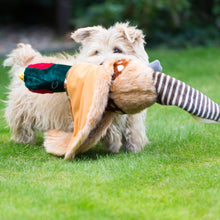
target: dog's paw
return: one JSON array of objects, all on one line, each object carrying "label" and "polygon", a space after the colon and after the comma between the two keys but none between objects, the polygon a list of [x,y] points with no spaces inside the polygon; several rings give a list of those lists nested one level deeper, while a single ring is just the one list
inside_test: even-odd
[{"label": "dog's paw", "polygon": [[130,151],[135,153],[139,152],[142,148],[139,148],[136,144],[129,142],[130,143],[126,143],[125,149],[126,151]]},{"label": "dog's paw", "polygon": [[139,151],[143,150],[146,145],[147,144],[149,143],[148,138],[145,136],[147,135],[143,136],[140,138],[141,137],[137,138],[128,138],[124,144],[125,148],[126,151],[130,151],[136,153],[141,152]]},{"label": "dog's paw", "polygon": [[112,153],[119,153],[120,149],[120,145],[113,144],[109,144],[111,145],[108,145],[105,147],[107,151],[108,151]]}]

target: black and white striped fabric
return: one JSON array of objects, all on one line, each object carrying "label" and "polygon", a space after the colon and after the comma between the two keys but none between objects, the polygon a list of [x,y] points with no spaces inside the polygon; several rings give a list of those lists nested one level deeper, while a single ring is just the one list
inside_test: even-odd
[{"label": "black and white striped fabric", "polygon": [[158,96],[157,99],[157,103],[164,105],[174,105],[179,107],[185,110],[193,115],[205,119],[209,119],[202,122],[211,123],[207,121],[211,120],[214,122],[220,123],[220,106],[209,98],[197,90],[189,86],[183,82],[174,78],[159,72],[153,72],[153,79],[156,90]]}]

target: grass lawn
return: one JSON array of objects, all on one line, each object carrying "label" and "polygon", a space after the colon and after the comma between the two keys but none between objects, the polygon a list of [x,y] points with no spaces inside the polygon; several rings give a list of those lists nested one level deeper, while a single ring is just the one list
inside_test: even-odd
[{"label": "grass lawn", "polygon": [[[10,140],[10,133],[3,116],[4,103],[1,103],[0,140],[0,220],[19,219],[134,219],[205,219],[220,219],[220,126],[211,124],[199,124],[187,113],[175,107],[167,107],[155,105],[149,109],[146,123],[148,136],[151,142],[143,151],[137,154],[121,152],[117,154],[111,154],[106,152],[99,146],[92,149],[87,153],[77,156],[74,161],[68,162],[47,154],[42,146],[42,139],[39,139],[37,144],[33,146],[17,144]],[[196,49],[178,50],[157,49],[148,51],[151,60],[160,59],[164,72],[179,79],[200,90],[218,103],[220,103],[220,48],[194,48]],[[6,87],[9,83],[7,69],[3,68],[1,58],[0,63],[0,99],[6,99]]]}]

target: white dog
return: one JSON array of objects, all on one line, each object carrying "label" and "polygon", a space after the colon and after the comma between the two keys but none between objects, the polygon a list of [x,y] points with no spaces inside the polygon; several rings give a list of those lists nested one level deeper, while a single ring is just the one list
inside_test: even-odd
[{"label": "white dog", "polygon": [[[17,48],[10,53],[4,63],[5,66],[11,66],[11,71],[12,80],[9,89],[10,89],[8,97],[7,106],[5,112],[5,116],[12,133],[12,139],[17,142],[28,143],[34,143],[35,137],[38,132],[45,131],[52,129],[57,129],[65,131],[73,131],[73,122],[70,113],[66,93],[47,94],[43,95],[30,92],[24,85],[17,75],[22,72],[27,65],[31,63],[48,62],[72,65],[79,61],[90,62],[96,64],[102,64],[107,58],[122,57],[132,57],[137,58],[148,64],[148,56],[145,51],[144,46],[144,38],[142,31],[130,26],[126,23],[116,23],[115,26],[106,29],[100,26],[89,27],[76,30],[71,36],[75,41],[82,44],[80,51],[75,57],[69,55],[43,56],[29,45],[19,44]],[[127,149],[136,152],[142,149],[147,144],[147,138],[145,132],[145,119],[146,111],[135,115],[117,115],[102,140],[108,150],[112,152],[118,152],[122,145]]]}]

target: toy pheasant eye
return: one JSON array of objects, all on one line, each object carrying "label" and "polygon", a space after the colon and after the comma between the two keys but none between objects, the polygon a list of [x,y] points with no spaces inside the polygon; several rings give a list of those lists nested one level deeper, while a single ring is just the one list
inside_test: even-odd
[{"label": "toy pheasant eye", "polygon": [[121,74],[124,69],[128,64],[130,61],[131,60],[120,59],[122,60],[119,60],[113,63],[115,64],[113,64],[114,74],[112,76],[112,80],[114,80]]}]

